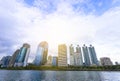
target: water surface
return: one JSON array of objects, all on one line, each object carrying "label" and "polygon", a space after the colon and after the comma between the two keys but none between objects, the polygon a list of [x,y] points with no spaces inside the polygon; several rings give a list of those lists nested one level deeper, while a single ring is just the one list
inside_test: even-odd
[{"label": "water surface", "polygon": [[0,70],[0,81],[120,81],[120,73],[119,71],[113,72],[105,71],[107,72],[103,71],[40,71],[34,70],[36,71],[32,70]]}]

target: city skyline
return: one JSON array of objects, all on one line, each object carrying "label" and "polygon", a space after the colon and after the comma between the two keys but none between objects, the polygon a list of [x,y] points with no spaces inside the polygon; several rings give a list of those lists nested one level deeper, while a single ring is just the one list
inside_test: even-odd
[{"label": "city skyline", "polygon": [[[116,60],[115,64],[113,64],[113,63],[109,57],[100,57],[100,60],[97,59],[97,55],[95,51],[95,47],[90,44],[91,45],[87,46],[84,44],[81,48],[78,44],[75,49],[72,43],[68,48],[66,45],[67,44],[59,44],[58,47],[58,52],[57,56],[53,56],[49,55],[48,57],[48,43],[46,41],[42,41],[38,46],[36,53],[35,59],[31,63],[29,62],[28,61],[30,50],[30,45],[28,43],[24,43],[22,47],[21,48],[16,50],[12,56],[6,56],[2,57],[2,60],[1,58],[0,63],[1,67],[21,67],[21,66],[25,67],[29,65],[30,64],[32,64],[36,66],[65,66],[94,66],[115,65],[119,65],[119,64]],[[69,54],[68,52],[69,50]],[[71,59],[68,59],[69,58]]]},{"label": "city skyline", "polygon": [[120,1],[118,0],[105,0],[107,1],[101,0],[98,1],[94,0],[1,0],[0,3],[0,30],[1,28],[0,35],[0,60],[3,56],[12,55],[15,51],[15,50],[20,48],[23,43],[29,43],[31,46],[32,51],[31,49],[30,55],[29,62],[33,61],[35,57],[37,46],[40,42],[44,40],[47,41],[50,47],[49,48],[48,54],[57,55],[57,45],[63,43],[67,44],[67,48],[70,44],[79,45],[80,45],[80,47],[84,44],[89,45],[91,44],[95,46],[97,55],[98,58],[103,57],[109,56],[113,62],[117,61],[120,62],[120,59],[117,57],[120,57],[120,50],[119,52],[120,44],[120,26],[120,22],[119,24],[120,18]]}]

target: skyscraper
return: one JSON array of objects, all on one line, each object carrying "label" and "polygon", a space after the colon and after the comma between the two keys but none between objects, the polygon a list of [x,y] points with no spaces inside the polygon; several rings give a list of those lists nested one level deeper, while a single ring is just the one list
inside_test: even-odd
[{"label": "skyscraper", "polygon": [[12,56],[6,56],[2,58],[1,61],[1,67],[8,67],[11,57]]},{"label": "skyscraper", "polygon": [[62,44],[58,46],[58,66],[67,66],[67,46],[64,44]]},{"label": "skyscraper", "polygon": [[9,63],[9,67],[13,67],[15,63],[16,58],[18,55],[20,51],[21,50],[17,49],[12,56]]},{"label": "skyscraper", "polygon": [[72,65],[73,67],[74,63],[74,48],[72,44],[69,46],[70,58],[70,65]]},{"label": "skyscraper", "polygon": [[77,45],[75,55],[75,64],[78,66],[83,65],[83,62],[81,49],[79,46],[80,45]]},{"label": "skyscraper", "polygon": [[43,65],[47,62],[48,48],[48,43],[46,41],[42,41],[38,46],[35,59],[34,62],[35,65],[40,66],[38,65]]},{"label": "skyscraper", "polygon": [[24,44],[23,45],[20,49],[19,53],[15,61],[14,67],[15,66],[26,66],[27,64],[28,58],[30,51],[30,45],[26,43]]},{"label": "skyscraper", "polygon": [[86,45],[85,47],[85,43],[82,48],[84,58],[84,62],[86,66],[88,66],[92,63],[90,63],[90,59],[88,49]]},{"label": "skyscraper", "polygon": [[94,47],[93,47],[91,44],[89,48],[88,46],[88,51],[90,56],[91,64],[94,65],[99,65],[98,61]]}]

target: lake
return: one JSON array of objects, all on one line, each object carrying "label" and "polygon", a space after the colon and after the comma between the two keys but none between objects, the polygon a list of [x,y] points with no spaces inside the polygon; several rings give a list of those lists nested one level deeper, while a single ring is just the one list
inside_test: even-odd
[{"label": "lake", "polygon": [[109,71],[47,71],[31,70],[0,70],[0,81],[120,81],[120,72],[118,71],[119,72],[115,71],[117,72]]}]

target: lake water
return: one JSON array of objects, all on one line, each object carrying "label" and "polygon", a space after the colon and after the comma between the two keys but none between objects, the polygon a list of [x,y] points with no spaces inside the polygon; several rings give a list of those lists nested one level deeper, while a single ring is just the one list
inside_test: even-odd
[{"label": "lake water", "polygon": [[0,81],[120,81],[120,72],[118,71],[119,72],[115,71],[117,72],[101,71],[45,71],[29,70],[0,70]]}]

